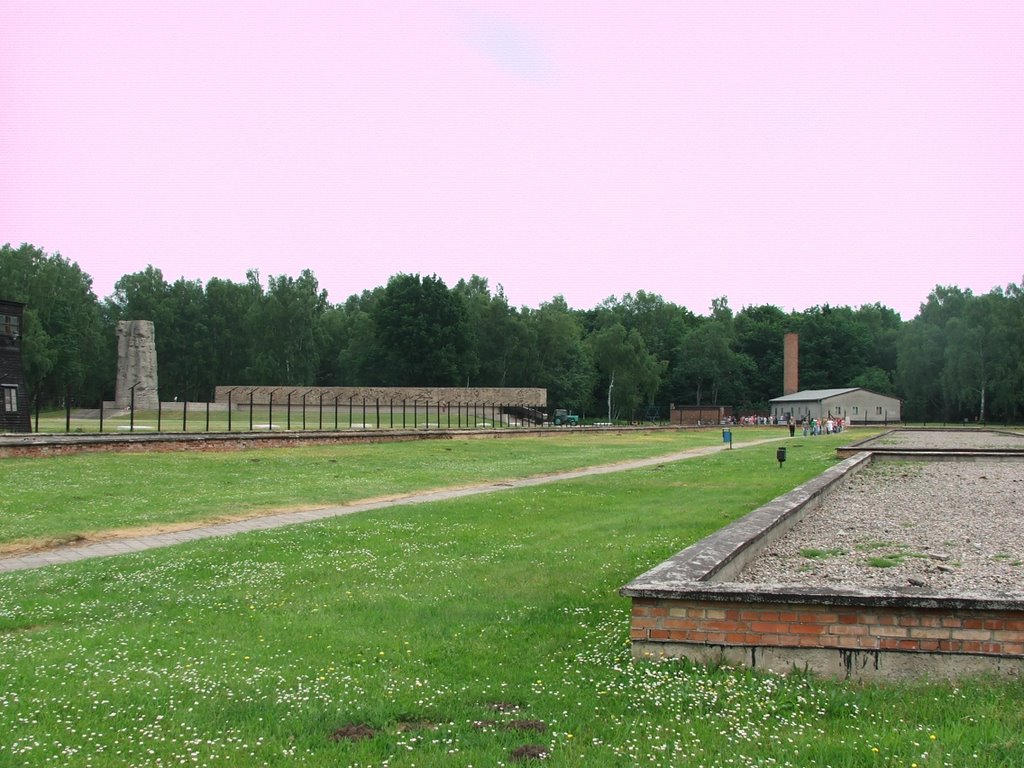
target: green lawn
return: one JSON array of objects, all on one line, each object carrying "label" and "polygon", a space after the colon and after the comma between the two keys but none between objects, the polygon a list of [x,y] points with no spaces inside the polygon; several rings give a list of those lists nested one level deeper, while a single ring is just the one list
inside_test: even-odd
[{"label": "green lawn", "polygon": [[[779,469],[773,443],[639,470],[428,505],[394,508],[300,526],[0,577],[0,766],[510,766],[523,747],[547,751],[546,764],[558,766],[1018,766],[1024,763],[1024,684],[977,680],[954,685],[860,685],[696,667],[683,662],[633,662],[628,647],[629,602],[616,594],[619,586],[686,545],[833,464],[837,438],[787,439],[789,461]],[[490,450],[486,441],[465,448]]]},{"label": "green lawn", "polygon": [[[666,431],[617,434],[571,432],[538,438],[437,440],[219,452],[86,453],[58,458],[0,459],[0,548],[74,539],[113,529],[141,528],[195,521],[215,520],[265,510],[328,505],[419,490],[516,478],[663,454],[709,445],[721,445],[721,431]],[[784,435],[780,429],[736,430],[736,442]]]}]

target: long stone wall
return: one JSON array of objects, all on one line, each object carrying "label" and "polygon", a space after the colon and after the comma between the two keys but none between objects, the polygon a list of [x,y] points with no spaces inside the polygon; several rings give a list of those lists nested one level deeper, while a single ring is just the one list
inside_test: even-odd
[{"label": "long stone wall", "polygon": [[304,395],[307,403],[319,403],[322,397],[324,404],[361,402],[400,405],[404,401],[410,405],[414,402],[451,405],[462,404],[480,404],[523,407],[543,410],[547,408],[547,392],[545,388],[454,388],[432,387],[328,387],[254,386],[242,385],[238,386],[217,386],[215,390],[215,402],[227,404],[230,392],[232,405],[243,406],[251,401],[255,404],[269,404],[272,396],[274,403],[284,404],[289,398],[293,404],[302,402]]}]

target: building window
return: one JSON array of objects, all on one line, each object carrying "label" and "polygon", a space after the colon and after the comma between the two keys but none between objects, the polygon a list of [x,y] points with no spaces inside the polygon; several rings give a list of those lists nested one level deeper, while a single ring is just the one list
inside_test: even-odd
[{"label": "building window", "polygon": [[876,406],[876,414],[881,415],[882,413],[882,406]]},{"label": "building window", "polygon": [[15,315],[2,315],[2,331],[3,335],[15,338],[19,336],[19,318]]},{"label": "building window", "polygon": [[13,386],[3,386],[3,404],[4,412],[13,413],[18,411],[17,387]]},{"label": "building window", "polygon": [[852,407],[852,411],[853,415],[858,415],[859,411],[859,407],[855,405],[853,406]]}]

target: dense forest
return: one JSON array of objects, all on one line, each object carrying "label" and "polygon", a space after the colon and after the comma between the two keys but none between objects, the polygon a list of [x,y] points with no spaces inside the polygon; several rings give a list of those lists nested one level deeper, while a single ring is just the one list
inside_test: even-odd
[{"label": "dense forest", "polygon": [[211,400],[215,385],[384,386],[522,386],[547,388],[550,404],[587,414],[612,413],[612,418],[637,418],[651,407],[671,404],[730,404],[740,413],[766,412],[768,400],[781,394],[783,334],[800,333],[800,387],[806,389],[858,386],[903,398],[906,420],[1020,422],[1024,404],[1024,282],[981,295],[952,286],[936,286],[914,319],[904,322],[895,311],[877,303],[853,308],[824,305],[789,314],[770,304],[733,310],[724,296],[714,300],[706,317],[644,291],[608,299],[590,310],[572,309],[560,295],[534,309],[510,306],[500,286],[492,290],[486,278],[474,275],[450,287],[437,277],[398,273],[384,285],[331,305],[312,271],[262,278],[253,270],[243,284],[215,278],[206,283],[180,279],[170,284],[154,266],[120,278],[112,296],[100,301],[92,291],[91,278],[72,261],[26,244],[0,247],[0,297],[26,303],[23,354],[29,387],[43,407],[65,401],[88,406],[112,398],[116,368],[116,322],[127,319],[148,319],[155,323],[161,399]]}]

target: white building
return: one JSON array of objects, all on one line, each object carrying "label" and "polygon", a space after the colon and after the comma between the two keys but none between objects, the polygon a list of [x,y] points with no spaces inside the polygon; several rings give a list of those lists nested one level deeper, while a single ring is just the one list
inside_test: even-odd
[{"label": "white building", "polygon": [[779,421],[785,421],[791,417],[799,422],[806,418],[826,419],[830,417],[843,419],[846,424],[901,422],[901,401],[897,398],[880,394],[863,388],[843,388],[839,389],[807,390],[772,399],[770,403],[771,414]]}]

